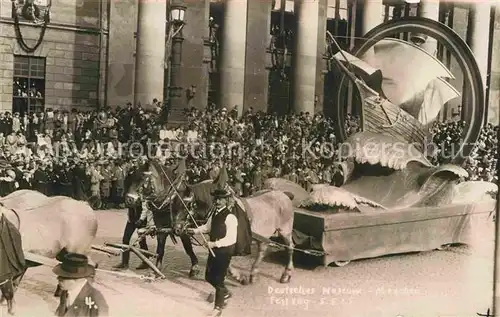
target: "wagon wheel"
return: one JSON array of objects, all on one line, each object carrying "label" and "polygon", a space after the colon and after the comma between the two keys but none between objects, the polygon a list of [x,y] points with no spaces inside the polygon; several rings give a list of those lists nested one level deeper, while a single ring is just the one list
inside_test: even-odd
[{"label": "wagon wheel", "polygon": [[[356,46],[351,54],[357,57],[363,56],[370,48],[380,41],[400,33],[419,33],[435,39],[449,51],[462,71],[464,82],[464,88],[463,93],[466,97],[463,104],[465,126],[460,146],[455,156],[451,159],[451,163],[461,165],[471,153],[480,134],[485,113],[484,92],[481,74],[473,54],[467,44],[451,29],[445,25],[429,19],[414,17],[410,17],[403,19],[393,20],[378,26],[367,33],[364,40]],[[344,121],[346,110],[346,106],[344,89],[339,89],[337,100],[337,106],[334,113],[337,123],[335,132],[340,142],[344,142],[348,137]],[[345,87],[349,77],[344,74],[341,79],[339,87]],[[359,102],[361,92],[356,88],[356,94]],[[360,117],[361,124],[365,119]]]},{"label": "wagon wheel", "polygon": [[336,267],[343,267],[349,264],[352,261],[336,261],[332,262]]}]

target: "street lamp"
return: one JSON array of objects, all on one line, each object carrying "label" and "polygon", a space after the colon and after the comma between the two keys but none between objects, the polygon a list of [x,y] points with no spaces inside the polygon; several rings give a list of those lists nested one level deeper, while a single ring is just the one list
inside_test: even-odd
[{"label": "street lamp", "polygon": [[186,6],[177,4],[175,4],[171,6],[170,15],[170,20],[172,23],[176,23],[182,25],[183,25],[184,21],[184,17],[186,9]]},{"label": "street lamp", "polygon": [[182,44],[184,39],[182,35],[182,30],[185,24],[185,16],[186,6],[174,0],[170,7],[169,18],[167,22],[167,45],[166,54],[169,54],[166,59],[169,66],[170,80],[168,87],[169,97],[167,113],[169,121],[180,121],[183,117],[182,113],[183,105],[182,94],[183,90],[180,76],[180,72],[182,55]]}]

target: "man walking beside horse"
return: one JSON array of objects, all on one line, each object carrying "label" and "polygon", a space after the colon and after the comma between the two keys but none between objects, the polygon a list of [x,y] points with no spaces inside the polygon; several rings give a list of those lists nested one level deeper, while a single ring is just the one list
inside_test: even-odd
[{"label": "man walking beside horse", "polygon": [[[211,194],[214,198],[214,204],[208,216],[208,221],[200,227],[187,229],[189,234],[198,234],[209,233],[209,240],[206,245],[210,251],[208,258],[205,277],[206,281],[215,288],[215,300],[214,309],[209,316],[216,317],[222,315],[222,310],[227,304],[227,300],[232,296],[225,284],[225,279],[228,272],[232,256],[237,255],[245,255],[250,254],[251,235],[250,226],[248,222],[238,214],[234,204],[231,200],[232,193],[228,191],[227,186],[223,187],[219,186]],[[239,220],[241,218],[241,230],[238,230]]]},{"label": "man walking beside horse", "polygon": [[205,280],[215,288],[215,303],[214,310],[210,316],[220,316],[222,311],[231,295],[225,285],[225,280],[237,240],[237,233],[238,221],[232,210],[228,206],[228,200],[230,193],[223,189],[216,189],[213,193],[215,201],[215,207],[206,224],[197,228],[192,228],[188,229],[188,233],[193,234],[199,234],[208,233],[210,238],[207,245],[213,252],[209,253],[206,269]]}]

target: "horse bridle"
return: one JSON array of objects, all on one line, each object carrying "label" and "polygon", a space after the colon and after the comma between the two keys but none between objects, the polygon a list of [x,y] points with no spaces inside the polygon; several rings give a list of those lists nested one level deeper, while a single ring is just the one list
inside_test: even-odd
[{"label": "horse bridle", "polygon": [[[174,181],[175,182],[171,182],[162,165],[158,164],[161,171],[171,184],[170,188],[160,206],[159,206],[152,200],[148,201],[155,209],[159,211],[163,209],[166,205],[170,203],[169,210],[170,216],[170,221],[173,226],[174,221],[172,209],[173,207],[173,201],[175,196],[179,195],[177,190],[174,184],[176,184],[183,175],[178,175]],[[142,188],[147,181],[148,181],[151,176],[149,176],[144,178],[141,182],[138,187]],[[182,197],[179,197],[184,205],[185,205]],[[156,197],[159,194],[155,193]],[[189,213],[189,208],[188,211]]]},{"label": "horse bridle", "polygon": [[[171,186],[170,190],[167,193],[165,197],[165,198],[160,206],[158,206],[153,202],[151,202],[154,207],[159,210],[163,209],[168,202],[170,201],[170,202],[175,198],[176,194],[174,192],[174,195],[171,195],[173,190],[174,185],[182,176],[183,175],[178,175]],[[166,175],[165,171],[164,171],[162,166],[160,164],[160,167],[163,173]]]},{"label": "horse bridle", "polygon": [[[187,211],[187,213],[193,222],[198,229],[198,225],[195,218],[194,217],[191,213],[189,208],[184,200],[181,196],[177,189],[174,185],[175,183],[171,181],[169,177],[165,172],[162,166],[160,164],[160,167],[164,175],[170,184],[171,186],[171,190],[173,190],[175,195],[180,198],[180,201],[184,207]],[[214,258],[216,256],[215,255],[212,249],[208,246],[208,242],[203,234],[201,237],[203,240],[204,244],[208,249],[210,253]],[[171,211],[171,218],[173,218],[172,213]],[[180,174],[178,177],[181,176]]]}]

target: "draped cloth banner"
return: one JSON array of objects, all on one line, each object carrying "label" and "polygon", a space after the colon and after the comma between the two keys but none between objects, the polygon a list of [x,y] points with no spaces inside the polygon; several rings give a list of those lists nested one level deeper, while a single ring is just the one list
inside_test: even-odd
[{"label": "draped cloth banner", "polygon": [[452,85],[442,78],[438,78],[430,82],[424,94],[423,102],[416,117],[417,117],[420,122],[425,125],[431,125],[437,117],[441,109],[442,105],[451,100],[461,95]]},{"label": "draped cloth banner", "polygon": [[2,214],[0,217],[0,282],[15,277],[24,272],[26,264],[21,241],[21,236],[17,228]]}]

